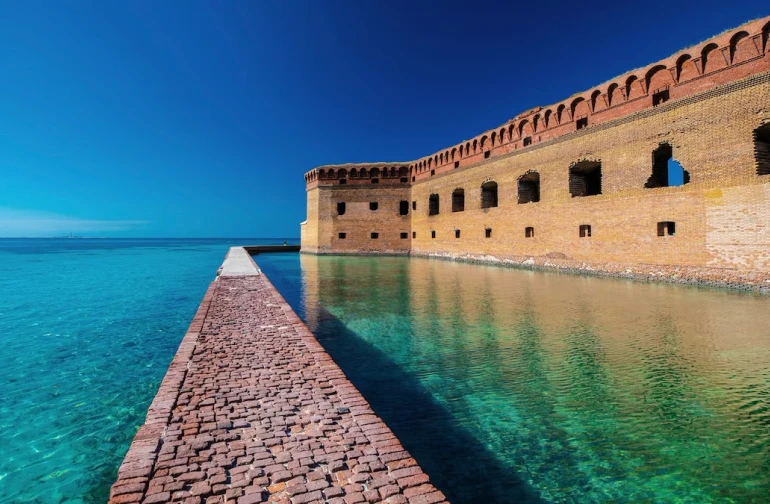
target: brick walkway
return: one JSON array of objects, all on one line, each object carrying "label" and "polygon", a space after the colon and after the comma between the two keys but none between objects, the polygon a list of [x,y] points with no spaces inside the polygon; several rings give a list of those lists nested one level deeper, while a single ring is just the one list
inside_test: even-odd
[{"label": "brick walkway", "polygon": [[249,504],[262,502],[303,503],[357,503],[361,502],[426,503],[444,502],[446,498],[429,483],[427,476],[358,392],[264,276],[223,276],[212,283],[173,361],[150,408],[145,425],[140,428],[121,467],[110,495],[110,503],[155,503],[164,502]]}]

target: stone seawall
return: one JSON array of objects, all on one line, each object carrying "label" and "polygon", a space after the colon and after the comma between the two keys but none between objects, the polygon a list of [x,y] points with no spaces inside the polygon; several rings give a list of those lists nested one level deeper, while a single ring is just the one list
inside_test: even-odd
[{"label": "stone seawall", "polygon": [[609,262],[583,261],[557,256],[504,256],[445,252],[423,253],[413,251],[408,253],[364,252],[319,252],[301,251],[306,254],[336,256],[401,256],[416,257],[501,266],[522,269],[584,275],[630,279],[638,281],[670,283],[758,292],[764,294],[770,294],[770,272],[752,271],[743,271],[725,268],[715,268],[679,265],[639,264],[629,264]]},{"label": "stone seawall", "polygon": [[427,504],[446,501],[414,460],[350,382],[252,260],[243,248],[233,248],[210,286],[149,409],[145,424],[138,430],[110,492],[110,503],[156,503],[163,502],[252,504],[261,502],[346,504],[372,502]]}]

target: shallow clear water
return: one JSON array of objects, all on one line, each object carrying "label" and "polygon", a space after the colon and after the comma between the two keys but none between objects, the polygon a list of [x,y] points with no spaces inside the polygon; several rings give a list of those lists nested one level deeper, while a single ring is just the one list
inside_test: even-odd
[{"label": "shallow clear water", "polygon": [[653,502],[658,503],[769,502],[770,493],[770,298],[750,294],[517,270],[424,259],[302,256],[288,253],[256,256],[256,261],[362,393],[452,502]]},{"label": "shallow clear water", "polygon": [[230,245],[261,242],[253,239],[201,240],[102,240],[88,239],[42,240],[0,239],[0,448],[0,502],[104,502],[127,449],[206,290]]}]

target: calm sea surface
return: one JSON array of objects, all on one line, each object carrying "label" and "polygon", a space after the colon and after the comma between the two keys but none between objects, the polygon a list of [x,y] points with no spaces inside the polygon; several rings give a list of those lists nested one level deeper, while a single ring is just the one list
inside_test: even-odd
[{"label": "calm sea surface", "polygon": [[751,294],[524,271],[423,259],[301,256],[287,253],[257,256],[256,261],[310,327],[326,349],[454,504],[483,502],[668,503],[770,503],[770,298]]},{"label": "calm sea surface", "polygon": [[0,502],[105,502],[119,465],[200,302],[230,244],[280,243],[284,240],[231,239],[225,240],[107,240],[85,239],[43,240],[0,240]]}]

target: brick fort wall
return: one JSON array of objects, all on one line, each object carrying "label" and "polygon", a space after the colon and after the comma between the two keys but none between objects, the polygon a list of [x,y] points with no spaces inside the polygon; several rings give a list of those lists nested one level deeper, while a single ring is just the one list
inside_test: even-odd
[{"label": "brick fort wall", "polygon": [[[770,17],[756,20],[644,68],[553,105],[534,108],[489,131],[420,160],[402,163],[371,163],[319,167],[307,173],[308,220],[302,226],[302,251],[313,253],[396,253],[453,257],[534,258],[603,263],[719,268],[730,270],[770,272]],[[680,172],[680,180],[668,179],[667,171]]]}]

